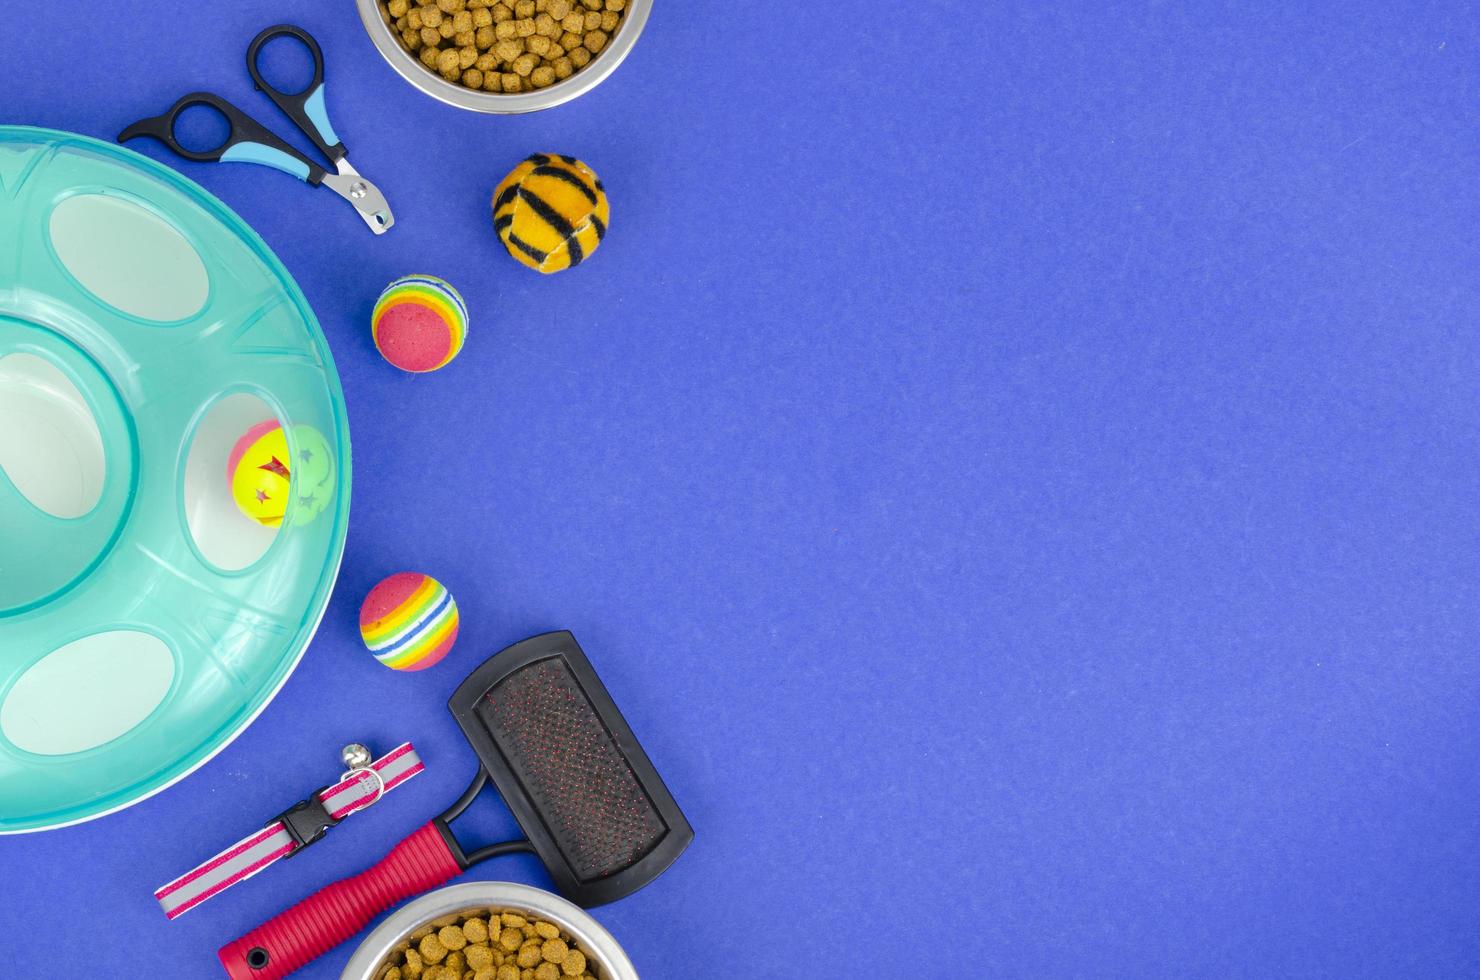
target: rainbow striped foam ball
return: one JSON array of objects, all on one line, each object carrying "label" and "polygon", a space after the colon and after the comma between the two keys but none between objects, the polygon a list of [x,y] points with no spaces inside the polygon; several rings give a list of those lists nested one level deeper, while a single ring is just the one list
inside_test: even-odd
[{"label": "rainbow striped foam ball", "polygon": [[467,309],[460,294],[446,281],[430,275],[411,275],[395,280],[383,290],[372,313],[372,333],[376,347],[385,359],[393,365],[408,372],[423,373],[438,370],[452,361],[462,349],[468,325]]},{"label": "rainbow striped foam ball", "polygon": [[404,572],[389,576],[377,584],[366,597],[360,610],[360,630],[364,643],[381,663],[395,670],[420,671],[441,661],[453,647],[458,634],[459,618],[456,604],[452,596],[440,582],[424,574]]}]

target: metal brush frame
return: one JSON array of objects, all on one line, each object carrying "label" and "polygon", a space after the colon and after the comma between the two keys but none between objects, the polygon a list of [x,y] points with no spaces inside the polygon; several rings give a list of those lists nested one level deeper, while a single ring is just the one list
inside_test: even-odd
[{"label": "metal brush frame", "polygon": [[[693,839],[692,828],[571,633],[562,630],[538,635],[509,647],[479,667],[457,688],[447,705],[559,890],[582,906],[591,907],[618,900],[646,885],[670,866]],[[530,665],[551,658],[563,659],[646,794],[667,831],[651,851],[633,864],[609,876],[591,880],[582,879],[567,860],[517,776],[475,711],[481,699],[502,681]]]}]

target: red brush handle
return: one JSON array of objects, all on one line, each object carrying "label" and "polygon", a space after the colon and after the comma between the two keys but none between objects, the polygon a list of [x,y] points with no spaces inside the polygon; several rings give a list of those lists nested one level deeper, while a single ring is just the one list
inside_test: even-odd
[{"label": "red brush handle", "polygon": [[278,980],[355,935],[382,911],[407,898],[445,883],[464,870],[447,845],[435,820],[421,827],[393,848],[380,862],[358,875],[335,882],[219,950],[217,954],[232,980]]}]

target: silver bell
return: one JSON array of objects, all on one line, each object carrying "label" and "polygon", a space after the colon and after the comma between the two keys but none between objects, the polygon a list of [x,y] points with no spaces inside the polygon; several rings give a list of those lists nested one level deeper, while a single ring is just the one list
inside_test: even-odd
[{"label": "silver bell", "polygon": [[358,743],[351,743],[342,749],[341,757],[347,768],[351,770],[369,767],[374,758],[371,752],[365,745]]}]

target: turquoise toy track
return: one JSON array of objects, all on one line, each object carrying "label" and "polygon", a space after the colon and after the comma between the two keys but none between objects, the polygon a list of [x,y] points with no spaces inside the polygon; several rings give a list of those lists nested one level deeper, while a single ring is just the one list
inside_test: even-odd
[{"label": "turquoise toy track", "polygon": [[[195,183],[129,150],[80,136],[38,129],[0,126],[0,833],[45,829],[96,817],[156,793],[204,763],[244,729],[282,686],[307,647],[327,604],[342,556],[349,508],[349,440],[342,393],[327,343],[308,304],[281,262],[240,218]],[[231,453],[238,440],[276,420],[290,458],[260,457],[284,487],[255,483],[259,501],[281,496],[279,526],[237,508],[228,464],[257,466],[259,457]]]}]

